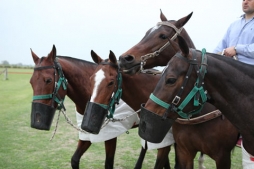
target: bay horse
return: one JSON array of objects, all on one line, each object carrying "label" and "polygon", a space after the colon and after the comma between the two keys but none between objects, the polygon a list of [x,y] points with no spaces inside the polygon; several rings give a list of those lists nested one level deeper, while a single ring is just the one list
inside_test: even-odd
[{"label": "bay horse", "polygon": [[168,41],[168,38],[175,39],[178,34],[185,38],[188,44],[192,48],[196,48],[188,33],[183,27],[189,20],[192,15],[192,13],[175,21],[176,20],[168,20],[161,10],[160,16],[161,22],[159,22],[153,27],[148,30],[145,35],[141,40],[141,41],[128,50],[119,57],[119,65],[124,73],[130,74],[134,74],[138,72],[146,72],[144,69],[152,68],[158,66],[165,66],[172,56],[176,53]]},{"label": "bay horse", "polygon": [[[218,169],[230,169],[231,160],[230,155],[231,151],[235,146],[239,135],[237,129],[226,119],[215,117],[212,120],[201,123],[190,125],[193,120],[189,120],[189,125],[181,123],[185,120],[178,118],[176,123],[172,126],[174,138],[176,142],[177,168],[188,169],[193,167],[193,161],[198,151],[207,154],[215,160]],[[120,73],[118,66],[117,60],[113,52],[111,50],[108,59],[104,60],[92,50],[91,55],[94,61],[98,66],[91,78],[91,85],[93,89],[91,102],[92,101],[97,104],[108,105],[113,94],[119,87],[120,83],[118,79]],[[132,75],[122,74],[122,99],[135,110],[138,110],[143,100],[147,100],[151,92],[154,88],[160,77],[159,75],[139,74]],[[207,103],[200,114],[203,115],[216,110],[214,106],[208,103]],[[166,126],[162,126],[165,128],[165,134],[170,129]],[[163,153],[164,157],[167,157],[169,150]],[[162,168],[162,166],[158,164],[155,168]],[[161,142],[165,135],[164,135],[161,140],[155,142]],[[160,131],[156,131],[157,133],[161,133]],[[162,122],[160,119],[158,123]],[[154,133],[151,133],[152,137]],[[152,139],[151,142],[155,140]]]},{"label": "bay horse", "polygon": [[[54,114],[57,108],[64,108],[64,99],[66,95],[75,103],[76,110],[79,114],[83,115],[86,107],[86,102],[90,100],[91,92],[91,88],[89,84],[90,77],[94,72],[97,66],[97,64],[83,60],[69,57],[65,56],[57,56],[54,44],[51,51],[47,57],[39,57],[31,50],[32,57],[35,64],[34,72],[30,80],[30,83],[33,89],[33,97],[31,119],[31,126],[38,129],[49,130],[51,125]],[[83,140],[79,139],[76,151],[74,153],[71,159],[71,165],[73,169],[78,169],[79,167],[80,159],[92,144],[92,142],[87,140]],[[116,147],[117,137],[109,140],[105,141],[105,153],[106,151],[105,168],[108,169],[112,169],[114,164],[114,159]],[[137,169],[141,168],[145,152],[141,151],[140,159],[137,163],[135,168]],[[46,125],[43,125],[39,122],[42,120],[46,121]],[[36,115],[37,112],[41,112],[40,114]]]},{"label": "bay horse", "polygon": [[[165,116],[174,121],[179,115],[180,107],[184,101],[186,103],[184,108],[180,110],[189,116],[192,111],[197,109],[208,101],[215,105],[240,132],[243,140],[242,144],[243,168],[246,169],[254,168],[254,147],[253,143],[254,139],[254,126],[253,103],[254,99],[253,90],[254,81],[253,66],[232,59],[228,57],[224,57],[220,55],[212,53],[206,53],[205,48],[201,51],[189,48],[185,40],[181,36],[177,36],[178,45],[173,45],[177,49],[179,44],[180,50],[168,63],[166,68],[153,92],[153,94],[157,99],[167,103],[168,105],[167,109],[162,107],[151,98],[148,100],[141,110],[141,114],[154,114],[158,115],[158,118]],[[181,100],[176,104],[172,101],[177,97],[181,97]],[[139,129],[145,138],[145,127]],[[144,120],[145,123],[151,123],[154,128],[158,125]],[[178,95],[179,91],[182,91],[180,96]],[[170,43],[175,44],[171,40]],[[204,92],[205,89],[208,93]],[[194,97],[190,97],[191,94]],[[140,126],[142,125],[140,120]],[[199,104],[194,104],[196,102]],[[221,138],[225,136],[222,135]]]}]

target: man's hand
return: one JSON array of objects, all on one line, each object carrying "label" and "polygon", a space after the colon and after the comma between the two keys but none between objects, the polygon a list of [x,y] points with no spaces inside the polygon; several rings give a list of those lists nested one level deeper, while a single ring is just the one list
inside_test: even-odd
[{"label": "man's hand", "polygon": [[224,55],[230,57],[232,57],[236,55],[236,51],[234,46],[227,48],[224,50]]}]

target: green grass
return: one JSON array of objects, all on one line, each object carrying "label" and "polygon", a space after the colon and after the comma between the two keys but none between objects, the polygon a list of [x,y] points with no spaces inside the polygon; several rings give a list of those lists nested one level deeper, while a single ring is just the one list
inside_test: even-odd
[{"label": "green grass", "polygon": [[[70,160],[76,148],[78,139],[78,132],[66,122],[62,114],[61,113],[60,118],[57,132],[53,140],[49,141],[55,128],[56,121],[53,121],[53,123],[50,131],[42,131],[31,128],[30,125],[31,101],[32,97],[32,89],[29,82],[31,74],[8,74],[8,80],[3,80],[3,75],[0,75],[0,160],[0,168],[9,169],[67,169],[71,168]],[[131,129],[128,134],[124,134],[118,137],[117,148],[115,158],[115,169],[129,169],[133,168],[140,151],[140,139],[137,133],[137,129]],[[104,169],[105,152],[104,143],[94,143],[81,158],[80,168],[91,169]],[[154,165],[156,157],[156,150],[151,150],[147,152],[143,166],[144,169],[151,169]],[[241,163],[241,149],[236,147],[232,155],[232,169],[237,169],[242,168]],[[67,108],[67,114],[76,125],[74,105],[69,98],[66,98],[65,104]],[[206,156],[205,161],[205,165],[207,169],[212,169],[216,168],[213,160]],[[28,69],[8,69],[9,72],[31,72],[34,70]],[[173,147],[169,155],[171,164],[172,167],[174,164],[174,150]],[[197,157],[195,160],[195,168],[197,168]],[[56,120],[58,113],[57,111],[54,120]]]}]

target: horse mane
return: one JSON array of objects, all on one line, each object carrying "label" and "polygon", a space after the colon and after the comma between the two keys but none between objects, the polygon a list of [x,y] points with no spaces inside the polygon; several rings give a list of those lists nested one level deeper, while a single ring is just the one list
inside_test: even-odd
[{"label": "horse mane", "polygon": [[176,21],[174,20],[169,20],[167,21],[174,24]]},{"label": "horse mane", "polygon": [[77,65],[87,65],[85,64],[97,65],[97,64],[92,62],[80,59],[67,56],[65,56],[57,55],[58,58],[61,58],[72,62]]},{"label": "horse mane", "polygon": [[[249,76],[250,78],[254,78],[254,72],[253,74],[254,66],[249,64],[248,64],[238,61],[236,61],[231,58],[219,55],[220,54],[210,53],[207,52],[209,58],[210,56],[212,57],[225,63],[223,64],[225,65],[229,65],[233,67],[242,73]],[[208,68],[209,66],[209,61],[208,63]]]}]

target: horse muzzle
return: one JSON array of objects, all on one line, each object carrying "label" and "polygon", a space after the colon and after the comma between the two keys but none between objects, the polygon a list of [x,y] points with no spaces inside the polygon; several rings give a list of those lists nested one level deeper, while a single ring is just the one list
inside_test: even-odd
[{"label": "horse muzzle", "polygon": [[84,111],[84,116],[82,121],[81,128],[82,129],[90,133],[94,134],[98,134],[100,131],[102,125],[104,121],[107,114],[108,114],[108,110],[102,107],[98,104],[93,102],[88,102],[86,106],[85,113]]},{"label": "horse muzzle", "polygon": [[144,108],[144,104],[145,103],[141,104],[140,121],[139,126],[139,130],[138,132],[140,137],[149,142],[154,143],[158,143],[162,142],[162,141],[173,124],[174,122],[174,120],[170,119],[163,119],[162,116],[160,116]]},{"label": "horse muzzle", "polygon": [[49,130],[51,126],[54,116],[56,108],[49,106],[48,105],[36,102],[32,102],[31,122],[31,123],[31,127],[36,129],[43,130]]}]

